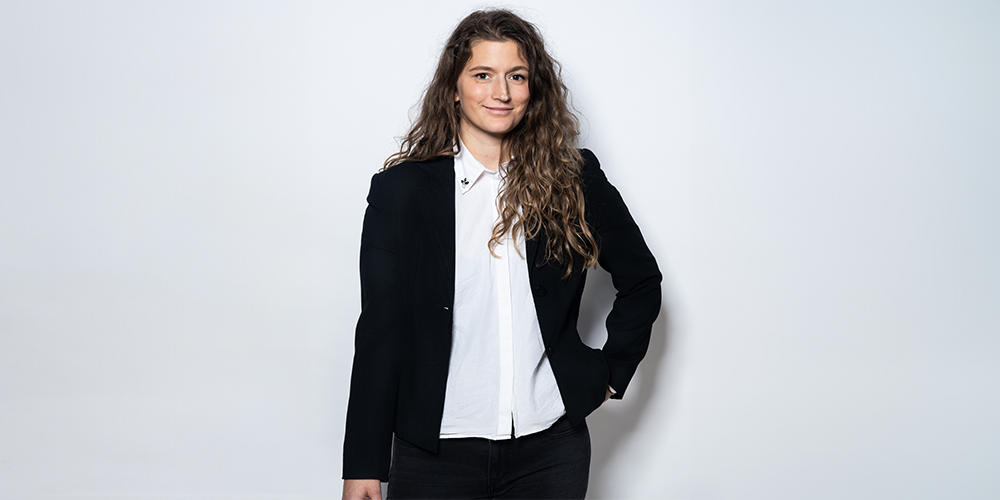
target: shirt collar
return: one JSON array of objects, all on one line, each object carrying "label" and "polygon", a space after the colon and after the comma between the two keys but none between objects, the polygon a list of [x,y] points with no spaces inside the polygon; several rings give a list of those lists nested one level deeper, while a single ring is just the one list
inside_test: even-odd
[{"label": "shirt collar", "polygon": [[459,138],[458,151],[454,159],[454,164],[456,177],[461,193],[465,194],[481,179],[487,175],[496,175],[497,173],[488,169],[472,155],[468,151]]}]

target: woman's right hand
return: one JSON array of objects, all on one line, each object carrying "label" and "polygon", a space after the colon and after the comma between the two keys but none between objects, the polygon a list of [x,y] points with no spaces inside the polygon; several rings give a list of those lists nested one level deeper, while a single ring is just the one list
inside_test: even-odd
[{"label": "woman's right hand", "polygon": [[349,479],[344,481],[343,496],[343,500],[381,500],[381,485],[379,480],[375,479]]}]

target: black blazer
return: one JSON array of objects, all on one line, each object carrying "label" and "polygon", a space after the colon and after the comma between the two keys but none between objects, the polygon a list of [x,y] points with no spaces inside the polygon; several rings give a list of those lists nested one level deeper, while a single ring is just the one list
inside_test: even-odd
[{"label": "black blazer", "polygon": [[[433,452],[437,449],[450,358],[455,264],[455,181],[453,157],[445,156],[422,162],[403,162],[372,177],[362,235],[360,268],[361,274],[362,310],[357,326],[344,449],[344,479],[388,479],[392,434]],[[661,273],[618,191],[608,182],[593,153],[585,149],[580,151],[585,161],[582,178],[587,220],[599,244],[599,265],[609,272],[618,293],[606,322],[609,337],[602,350],[592,349],[583,344],[576,329],[586,272],[578,255],[570,276],[563,280],[565,268],[553,262],[543,266],[544,235],[526,242],[529,279],[546,352],[571,424],[580,422],[603,402],[608,385],[618,391],[614,398],[621,398],[647,349],[653,322],[659,313]]]}]

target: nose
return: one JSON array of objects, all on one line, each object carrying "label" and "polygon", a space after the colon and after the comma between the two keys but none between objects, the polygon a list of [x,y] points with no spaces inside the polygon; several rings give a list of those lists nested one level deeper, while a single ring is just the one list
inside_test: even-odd
[{"label": "nose", "polygon": [[502,78],[495,81],[493,96],[497,101],[506,102],[510,100],[507,78]]}]

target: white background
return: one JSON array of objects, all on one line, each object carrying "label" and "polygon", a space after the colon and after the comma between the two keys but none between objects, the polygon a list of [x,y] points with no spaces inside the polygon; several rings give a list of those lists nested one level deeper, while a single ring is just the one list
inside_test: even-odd
[{"label": "white background", "polygon": [[[594,150],[625,197],[664,271],[664,302],[651,350],[625,400],[606,405],[589,418],[595,446],[590,498],[739,499],[1000,499],[1000,25],[1000,1],[988,0],[798,2],[720,0],[712,2],[530,2],[510,5],[540,26],[565,73],[586,126],[582,143]],[[395,147],[453,25],[477,5],[471,2],[260,2],[218,1],[0,1],[0,499],[337,499],[354,323],[359,309],[357,253],[368,180]],[[601,270],[592,274],[582,324],[589,342],[600,342],[610,283]]]}]

